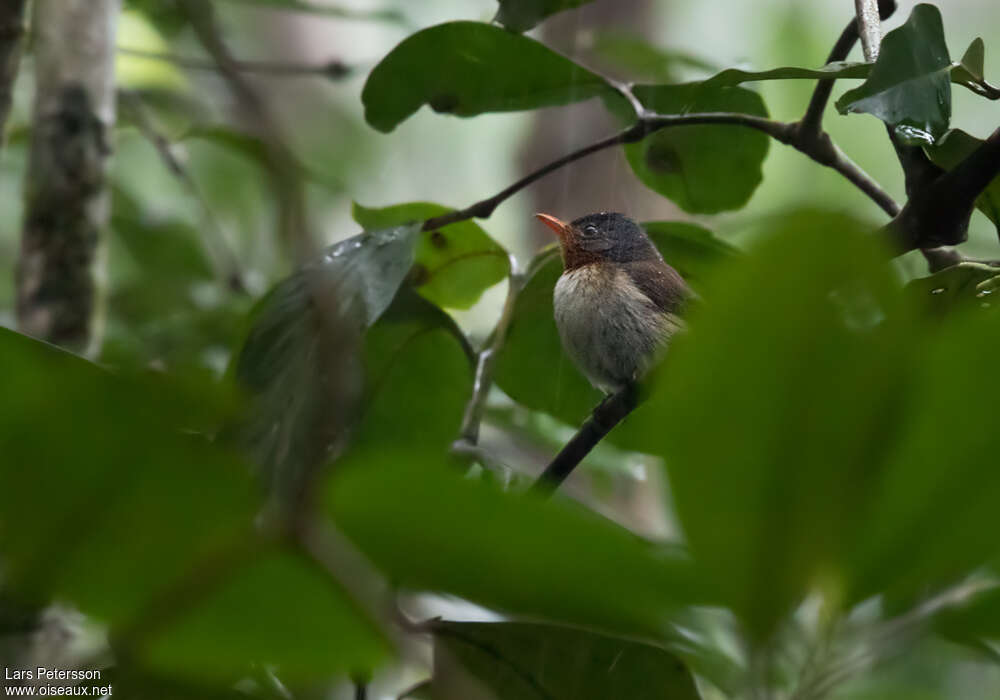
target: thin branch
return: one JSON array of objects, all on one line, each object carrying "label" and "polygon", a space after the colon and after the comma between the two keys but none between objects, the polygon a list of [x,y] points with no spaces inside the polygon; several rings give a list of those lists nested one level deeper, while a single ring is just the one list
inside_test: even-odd
[{"label": "thin branch", "polygon": [[169,172],[179,180],[192,198],[198,202],[205,225],[205,229],[212,241],[209,247],[216,264],[217,273],[227,288],[242,295],[247,293],[237,256],[227,242],[223,231],[203,194],[190,173],[175,154],[171,143],[154,125],[140,97],[132,91],[122,89],[120,93],[133,114],[136,126],[146,139],[153,145]]},{"label": "thin branch", "polygon": [[265,156],[272,183],[276,191],[279,208],[279,230],[297,262],[310,259],[315,247],[307,222],[304,185],[301,176],[303,169],[298,159],[280,136],[281,132],[267,105],[240,70],[239,65],[222,38],[213,6],[203,0],[175,0],[186,16],[199,41],[218,66],[243,110],[248,116],[265,146]]},{"label": "thin branch", "polygon": [[[822,79],[817,82],[806,111],[800,122],[800,129],[818,135],[822,128],[823,115],[830,98],[836,79]],[[858,38],[857,23],[853,19],[844,29],[828,56],[826,62],[827,64],[845,60]]]},{"label": "thin branch", "polygon": [[863,50],[863,54],[867,62],[874,62],[878,57],[881,39],[881,30],[879,9],[877,0],[855,0],[855,6],[858,28]]},{"label": "thin branch", "polygon": [[[343,79],[353,74],[355,69],[335,59],[322,64],[311,64],[295,62],[238,60],[233,59],[232,67],[239,72],[279,76],[322,77],[333,80]],[[217,62],[213,60],[180,55],[168,52],[161,52],[129,47],[116,47],[118,54],[157,61],[167,62],[188,70],[209,71],[218,72],[222,70]]]},{"label": "thin branch", "polygon": [[412,24],[404,13],[399,10],[391,8],[364,10],[313,2],[306,0],[225,0],[231,4],[268,9],[284,12],[295,12],[325,16],[338,19],[349,20],[393,23],[408,28],[412,28]]},{"label": "thin branch", "polygon": [[640,400],[638,386],[631,384],[616,393],[609,396],[599,404],[570,441],[562,449],[547,467],[532,487],[532,491],[547,496],[556,490],[593,448],[623,419],[637,406]]},{"label": "thin branch", "polygon": [[694,113],[675,115],[643,114],[634,125],[618,133],[581,148],[545,165],[513,183],[499,192],[468,207],[426,220],[422,230],[430,230],[472,218],[488,218],[499,205],[515,194],[548,174],[591,154],[611,147],[641,141],[647,136],[664,128],[695,125],[732,125],[758,130],[781,142],[794,147],[814,160],[835,170],[854,184],[892,217],[900,210],[892,198],[879,187],[877,183],[852,162],[832,143],[827,135],[802,142],[797,139],[797,125],[746,114],[721,112],[717,113]]},{"label": "thin branch", "polygon": [[524,278],[517,270],[515,261],[512,256],[510,260],[511,270],[508,280],[508,291],[502,312],[497,324],[485,346],[478,354],[473,393],[466,407],[460,432],[459,441],[474,445],[478,443],[480,426],[489,392],[493,385],[493,374],[496,357],[505,342],[508,329],[513,318],[516,301],[524,282]]}]

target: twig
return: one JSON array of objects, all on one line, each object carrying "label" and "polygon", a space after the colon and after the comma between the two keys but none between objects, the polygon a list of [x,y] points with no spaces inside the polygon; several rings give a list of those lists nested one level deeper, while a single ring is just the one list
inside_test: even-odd
[{"label": "twig", "polygon": [[863,50],[864,57],[867,62],[874,62],[878,57],[881,39],[881,31],[878,0],[855,0],[855,6],[858,28]]},{"label": "twig", "polygon": [[833,145],[828,136],[803,143],[796,139],[796,125],[747,114],[718,112],[671,115],[647,113],[640,116],[636,124],[616,134],[581,148],[543,166],[490,197],[479,201],[465,208],[426,220],[422,230],[430,230],[472,218],[488,218],[499,204],[546,175],[598,151],[611,147],[640,141],[650,134],[669,127],[697,125],[733,125],[762,131],[778,141],[792,146],[816,161],[837,171],[854,184],[892,217],[899,212],[899,206],[875,182]]},{"label": "twig", "polygon": [[191,175],[180,160],[174,153],[171,143],[153,124],[139,96],[131,90],[121,90],[120,93],[133,113],[137,128],[154,147],[169,171],[180,181],[191,197],[197,201],[201,210],[205,228],[213,242],[209,247],[216,263],[217,273],[229,290],[242,294],[247,293],[237,256],[227,243],[225,236],[205,197]]},{"label": "twig", "polygon": [[313,239],[310,233],[306,216],[305,192],[301,176],[303,169],[297,158],[280,136],[281,131],[266,104],[246,78],[222,38],[212,4],[203,0],[174,0],[186,15],[195,34],[209,55],[213,58],[265,146],[265,156],[272,183],[276,191],[279,208],[279,229],[285,242],[289,246],[296,261],[301,262],[310,258],[314,251]]},{"label": "twig", "polygon": [[[834,86],[835,79],[823,79],[818,81],[805,113],[799,123],[799,127],[802,132],[820,135],[823,116]],[[845,60],[859,38],[858,23],[855,17],[848,23],[831,50],[826,60],[827,64]],[[885,19],[892,15],[896,8],[895,0],[880,0],[879,5],[879,12],[881,19]]]},{"label": "twig", "polygon": [[517,297],[524,283],[524,279],[517,269],[517,262],[511,256],[510,260],[511,270],[508,280],[508,291],[502,312],[497,324],[485,345],[478,354],[473,393],[466,407],[460,432],[460,440],[474,445],[478,443],[479,431],[488,395],[493,383],[493,374],[496,356],[505,342],[508,329],[513,318]]},{"label": "twig", "polygon": [[[346,78],[354,73],[353,68],[336,59],[320,64],[311,64],[294,62],[270,61],[234,60],[232,66],[240,72],[282,76],[323,77],[334,80]],[[140,58],[171,63],[183,69],[219,72],[221,68],[216,61],[164,52],[153,51],[136,48],[119,46],[115,49],[119,54]]]},{"label": "twig", "polygon": [[412,26],[404,13],[393,8],[364,10],[311,2],[307,0],[226,0],[232,4],[271,9],[284,12],[296,12],[319,15],[346,20],[369,21],[394,23],[408,28]]},{"label": "twig", "polygon": [[548,496],[560,485],[595,446],[623,419],[639,404],[639,388],[634,384],[630,384],[618,392],[607,397],[594,410],[574,436],[563,448],[547,467],[532,487],[532,491]]}]

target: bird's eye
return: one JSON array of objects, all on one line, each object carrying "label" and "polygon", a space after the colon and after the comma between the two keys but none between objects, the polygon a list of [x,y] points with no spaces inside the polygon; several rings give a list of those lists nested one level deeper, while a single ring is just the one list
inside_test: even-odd
[{"label": "bird's eye", "polygon": [[587,225],[583,230],[583,234],[588,237],[592,237],[597,235],[598,231],[596,227],[592,225]]}]

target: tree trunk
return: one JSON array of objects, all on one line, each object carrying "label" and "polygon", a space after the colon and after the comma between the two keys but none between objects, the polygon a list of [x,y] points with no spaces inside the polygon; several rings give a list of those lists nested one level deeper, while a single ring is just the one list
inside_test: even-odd
[{"label": "tree trunk", "polygon": [[3,137],[12,102],[13,89],[20,63],[22,39],[24,34],[24,17],[27,0],[5,0],[0,6],[0,146],[3,142]]},{"label": "tree trunk", "polygon": [[115,117],[115,86],[114,79],[115,33],[121,0],[35,0],[33,22],[36,90],[33,110],[31,151],[26,184],[26,206],[17,279],[17,320],[20,331],[76,351],[94,351],[98,341],[91,328],[96,298],[93,266],[99,238],[109,219],[109,196],[104,183],[109,152],[108,135]]}]

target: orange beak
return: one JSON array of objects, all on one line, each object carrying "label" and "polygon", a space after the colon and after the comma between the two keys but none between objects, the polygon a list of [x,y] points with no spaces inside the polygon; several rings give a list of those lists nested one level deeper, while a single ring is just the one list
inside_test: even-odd
[{"label": "orange beak", "polygon": [[567,240],[570,230],[570,225],[556,217],[542,213],[536,213],[535,217],[548,227],[554,231],[561,241]]}]

